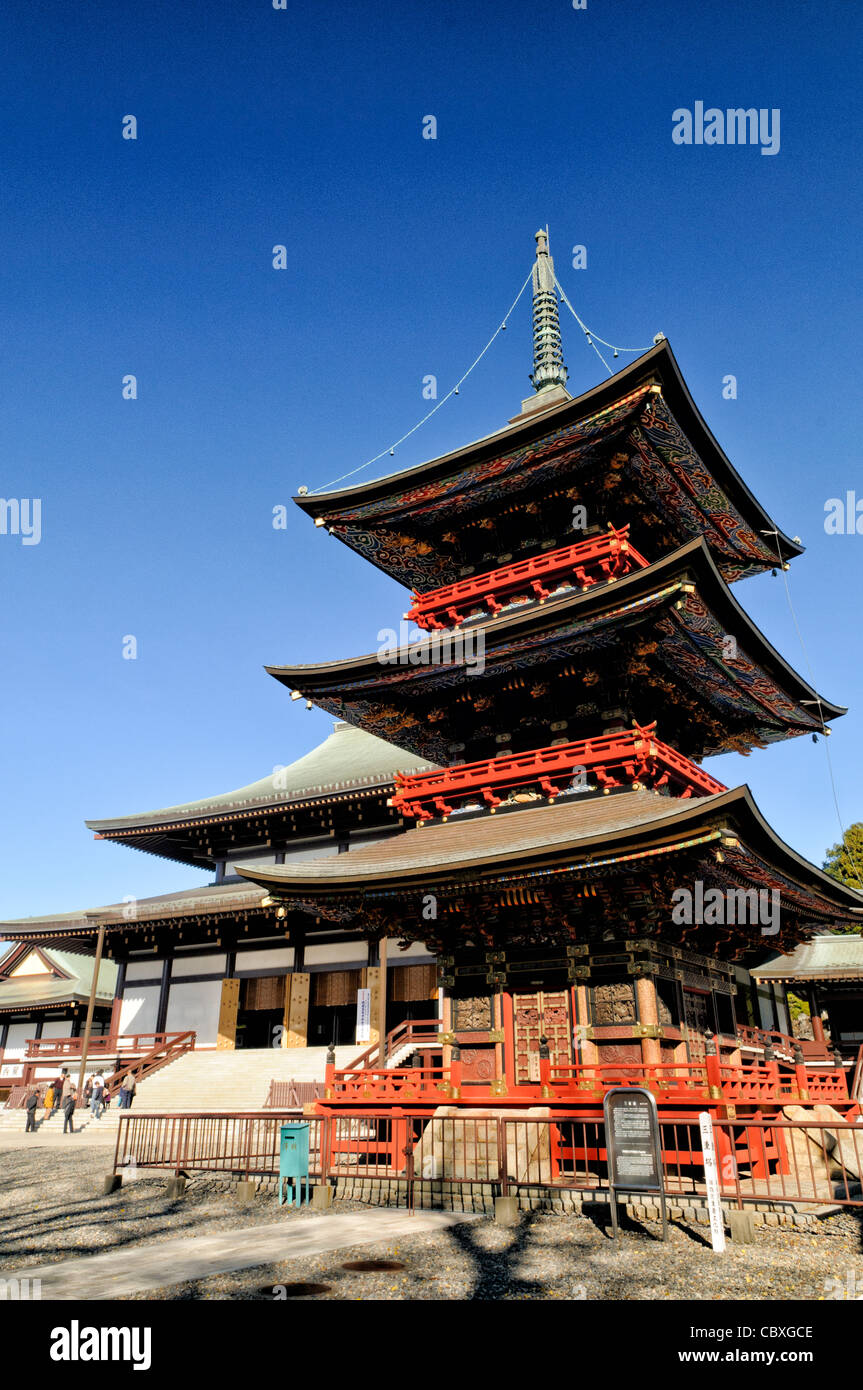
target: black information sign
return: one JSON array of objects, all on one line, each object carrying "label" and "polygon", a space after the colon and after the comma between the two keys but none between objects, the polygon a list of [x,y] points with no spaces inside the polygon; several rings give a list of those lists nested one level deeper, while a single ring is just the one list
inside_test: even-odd
[{"label": "black information sign", "polygon": [[656,1101],[651,1092],[639,1087],[614,1087],[606,1093],[603,1104],[613,1233],[617,1239],[617,1190],[658,1193],[660,1197],[664,1240],[667,1234],[660,1134]]}]

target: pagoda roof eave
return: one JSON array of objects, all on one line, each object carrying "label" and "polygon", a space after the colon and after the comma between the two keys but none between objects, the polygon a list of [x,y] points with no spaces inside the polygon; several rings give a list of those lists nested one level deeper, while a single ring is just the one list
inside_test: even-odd
[{"label": "pagoda roof eave", "polygon": [[293,500],[311,519],[326,518],[329,512],[397,495],[401,489],[434,482],[454,469],[480,463],[504,450],[529,444],[548,433],[602,409],[646,382],[658,381],[677,420],[703,460],[734,502],[742,505],[758,531],[776,534],[784,559],[796,558],[806,548],[783,533],[755,496],[722,449],[696,405],[667,339],[659,343],[599,384],[553,408],[530,415],[454,451],[384,477],[342,489],[295,496]]},{"label": "pagoda roof eave", "polygon": [[[760,665],[773,674],[781,688],[799,705],[808,704],[823,711],[824,722],[841,717],[847,709],[822,698],[780,655],[733,596],[703,539],[693,540],[645,568],[637,570],[611,584],[598,585],[586,591],[519,608],[487,621],[458,630],[460,634],[484,632],[486,656],[519,634],[533,630],[547,630],[573,616],[590,616],[609,606],[616,608],[634,604],[668,583],[695,578],[698,593],[725,626],[725,631],[741,637],[740,644]],[[396,668],[419,672],[428,668],[410,661],[410,652],[422,649],[423,641],[399,648],[393,663],[383,664],[378,652],[321,663],[266,667],[267,672],[283,684],[315,701],[314,686],[325,686],[328,698],[335,698],[346,686]]]},{"label": "pagoda roof eave", "polygon": [[688,846],[701,831],[731,828],[744,843],[848,921],[863,921],[863,895],[851,890],[810,863],[779,838],[762,815],[747,785],[695,800],[661,797],[648,791],[635,791],[506,813],[411,830],[389,842],[366,846],[338,859],[279,865],[245,865],[239,874],[282,896],[313,900],[396,889],[431,892],[437,882],[454,878],[460,883],[533,868],[541,871],[577,856],[573,871],[638,849],[652,853]]},{"label": "pagoda roof eave", "polygon": [[200,916],[208,917],[258,909],[265,894],[244,880],[235,883],[210,885],[135,900],[133,916],[128,902],[116,903],[85,911],[48,915],[0,922],[0,940],[24,941],[37,940],[47,945],[81,938],[82,944],[75,950],[84,950],[83,942],[94,939],[100,927],[104,926],[108,931],[119,929],[132,932],[138,927],[174,920],[187,921]]}]

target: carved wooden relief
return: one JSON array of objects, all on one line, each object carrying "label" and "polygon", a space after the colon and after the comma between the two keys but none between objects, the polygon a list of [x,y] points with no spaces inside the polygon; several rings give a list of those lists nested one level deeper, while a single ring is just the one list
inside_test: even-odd
[{"label": "carved wooden relief", "polygon": [[452,998],[452,1028],[455,1033],[474,1032],[487,1032],[493,1028],[492,998],[488,996]]},{"label": "carved wooden relief", "polygon": [[593,993],[594,1015],[594,1023],[598,1026],[607,1026],[617,1024],[633,1024],[636,1020],[635,999],[633,985],[629,981],[612,984],[603,984],[595,986]]},{"label": "carved wooden relief", "polygon": [[540,1040],[544,1035],[548,1041],[550,1062],[563,1065],[571,1062],[571,1032],[567,994],[563,991],[516,995],[513,1000],[515,1057],[514,1066],[516,1084],[539,1081],[539,1054]]}]

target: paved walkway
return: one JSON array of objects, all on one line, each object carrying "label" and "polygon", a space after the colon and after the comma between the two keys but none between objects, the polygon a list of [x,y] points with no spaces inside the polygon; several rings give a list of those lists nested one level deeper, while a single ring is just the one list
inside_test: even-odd
[{"label": "paved walkway", "polygon": [[41,1280],[42,1300],[88,1300],[111,1299],[249,1267],[294,1259],[347,1247],[397,1239],[480,1219],[474,1214],[433,1211],[409,1215],[406,1211],[373,1209],[368,1212],[289,1217],[278,1223],[154,1243],[125,1247],[121,1252],[78,1258],[17,1271],[18,1277]]},{"label": "paved walkway", "polygon": [[68,1149],[85,1146],[90,1147],[94,1145],[113,1149],[117,1136],[116,1128],[100,1130],[98,1123],[80,1130],[76,1130],[74,1134],[63,1133],[62,1124],[55,1128],[51,1126],[40,1127],[35,1133],[25,1133],[23,1119],[20,1129],[0,1128],[0,1149],[37,1148],[54,1147]]}]

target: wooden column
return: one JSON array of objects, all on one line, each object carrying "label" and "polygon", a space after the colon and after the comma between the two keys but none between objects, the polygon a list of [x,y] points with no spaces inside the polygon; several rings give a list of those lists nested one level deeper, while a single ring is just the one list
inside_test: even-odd
[{"label": "wooden column", "polygon": [[280,1043],[281,1048],[286,1049],[289,1045],[290,1021],[290,1008],[292,980],[293,976],[290,972],[285,976],[285,988],[283,1012],[281,1042]]},{"label": "wooden column", "polygon": [[96,951],[90,992],[89,996],[78,1081],[78,1089],[79,1095],[83,1094],[84,1083],[88,1052],[92,1030],[92,1026],[99,975],[104,945],[105,933],[105,928],[103,924],[98,929]]},{"label": "wooden column", "polygon": [[291,977],[289,1013],[289,1024],[286,1047],[307,1047],[308,1018],[310,994],[310,973],[296,970]]},{"label": "wooden column", "polygon": [[[578,984],[575,990],[576,1012],[576,1026],[584,1025],[590,1027],[590,1016],[588,992],[588,986],[584,984]],[[584,1065],[594,1064],[598,1062],[599,1055],[597,1046],[593,1040],[578,1034],[580,1046],[576,1053],[576,1061]]]},{"label": "wooden column", "polygon": [[165,1032],[172,964],[171,956],[166,956],[163,962],[155,1030],[156,1034]]},{"label": "wooden column", "polygon": [[[652,976],[637,976],[635,982],[637,1013],[639,1024],[658,1026],[659,1022],[655,982]],[[641,1042],[642,1060],[645,1065],[661,1063],[661,1046],[658,1039],[642,1037]]]},{"label": "wooden column", "polygon": [[366,971],[366,983],[365,987],[369,989],[370,995],[370,1013],[369,1046],[373,1044],[379,1044],[380,1039],[378,1026],[379,1016],[380,969],[376,966],[369,966]]},{"label": "wooden column", "polygon": [[119,1034],[123,994],[125,986],[126,962],[119,962],[110,1025],[110,1039],[115,1040]]},{"label": "wooden column", "polygon": [[379,942],[379,954],[378,1013],[378,1039],[379,1045],[378,1064],[380,1069],[384,1069],[386,1065],[386,1016],[387,994],[387,938],[382,937]]},{"label": "wooden column", "polygon": [[222,983],[217,1039],[217,1050],[234,1050],[236,1043],[236,1034],[240,984],[240,980],[233,978],[225,978]]}]

